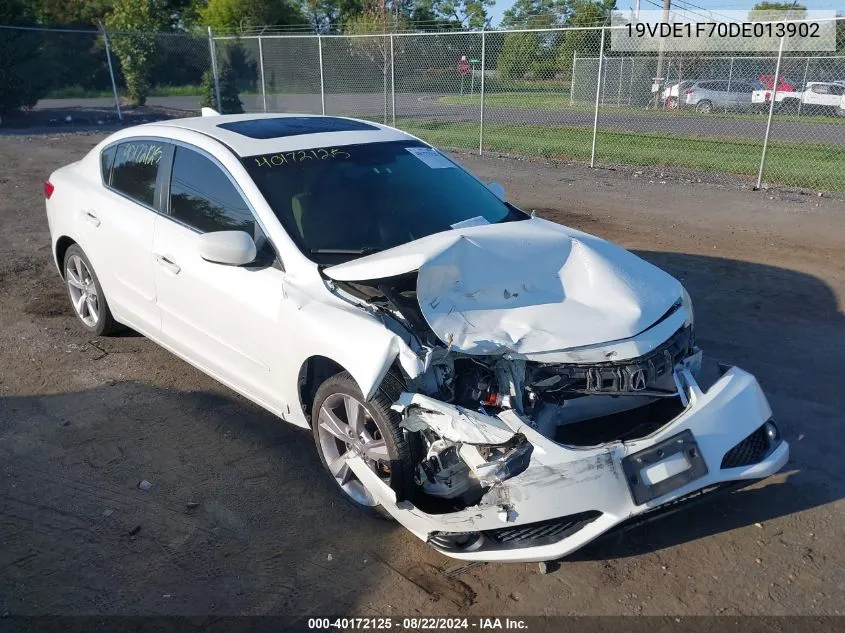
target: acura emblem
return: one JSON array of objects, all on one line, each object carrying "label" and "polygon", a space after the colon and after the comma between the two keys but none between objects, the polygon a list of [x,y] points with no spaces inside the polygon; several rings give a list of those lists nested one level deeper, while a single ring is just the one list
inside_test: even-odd
[{"label": "acura emblem", "polygon": [[630,387],[632,391],[640,391],[646,388],[647,383],[647,379],[645,369],[640,368],[633,371],[630,375]]}]

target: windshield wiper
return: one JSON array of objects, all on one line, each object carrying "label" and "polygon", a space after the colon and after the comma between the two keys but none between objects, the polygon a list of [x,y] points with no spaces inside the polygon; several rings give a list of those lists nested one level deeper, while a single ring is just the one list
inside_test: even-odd
[{"label": "windshield wiper", "polygon": [[374,247],[363,247],[358,249],[336,249],[330,248],[310,249],[310,254],[326,254],[349,255],[367,255],[382,251],[382,249]]}]

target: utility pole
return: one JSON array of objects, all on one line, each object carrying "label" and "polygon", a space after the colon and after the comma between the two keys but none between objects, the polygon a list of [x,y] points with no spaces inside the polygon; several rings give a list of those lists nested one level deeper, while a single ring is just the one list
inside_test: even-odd
[{"label": "utility pole", "polygon": [[[654,105],[656,109],[662,92],[664,63],[665,45],[665,38],[661,37],[659,43],[657,66],[654,82],[657,86],[657,91],[655,92]],[[671,4],[671,0],[663,0],[663,5],[662,22],[668,24]],[[678,97],[680,103],[680,91]]]}]

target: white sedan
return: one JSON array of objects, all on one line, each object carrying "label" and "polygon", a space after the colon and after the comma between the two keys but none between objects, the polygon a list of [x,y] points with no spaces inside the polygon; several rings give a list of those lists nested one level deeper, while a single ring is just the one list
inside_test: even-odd
[{"label": "white sedan", "polygon": [[266,114],[188,118],[127,128],[105,139],[80,161],[53,172],[44,187],[54,256],[81,326],[98,336],[131,327],[289,423],[312,429],[319,458],[345,498],[365,509],[392,517],[446,555],[472,560],[543,561],[559,558],[621,524],[676,509],[680,502],[739,487],[776,473],[789,455],[756,378],[737,367],[701,365],[689,295],[677,280],[621,248],[593,236],[528,215],[506,201],[502,186],[486,185],[436,149],[399,130],[369,122],[336,117]]}]

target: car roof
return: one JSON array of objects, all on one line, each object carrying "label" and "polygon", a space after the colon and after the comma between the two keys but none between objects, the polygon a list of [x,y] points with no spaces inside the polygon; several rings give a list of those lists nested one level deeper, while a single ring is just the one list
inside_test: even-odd
[{"label": "car roof", "polygon": [[[248,156],[305,149],[391,141],[415,140],[415,137],[385,125],[353,118],[304,114],[250,113],[233,115],[217,115],[174,119],[148,124],[151,128],[172,127],[193,131],[218,140],[240,156]],[[147,126],[138,126],[138,130]]]}]

